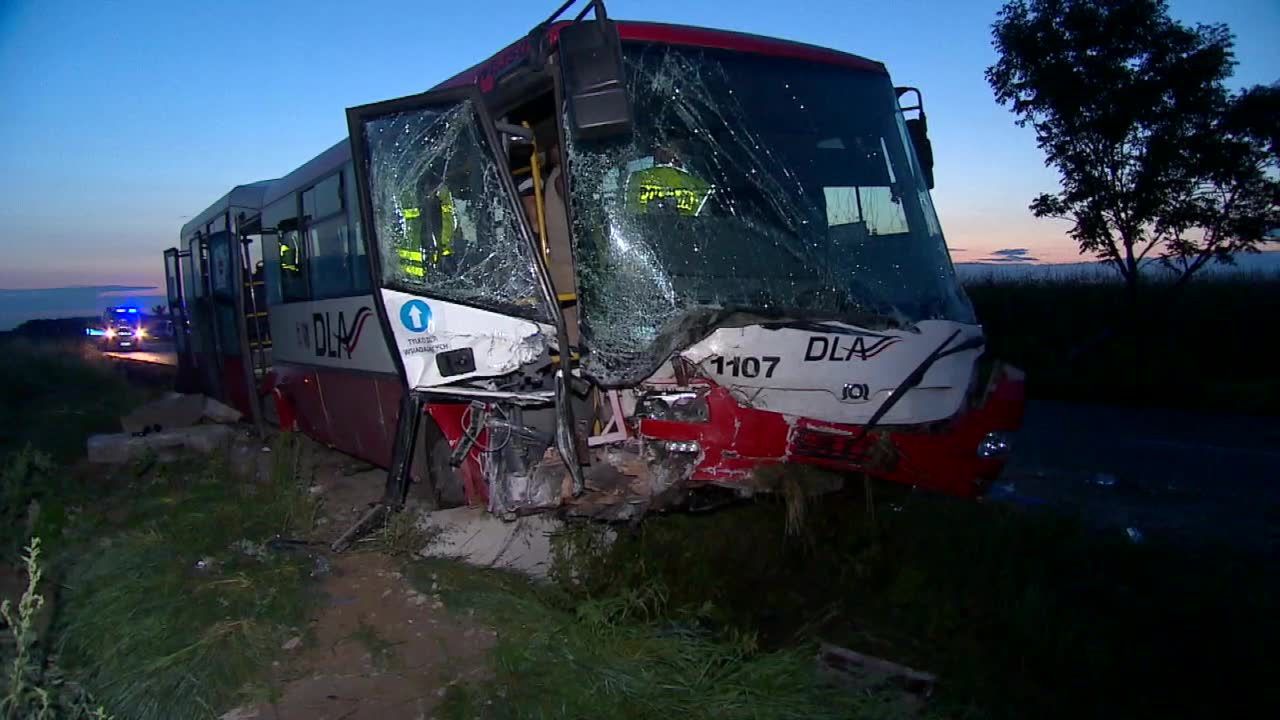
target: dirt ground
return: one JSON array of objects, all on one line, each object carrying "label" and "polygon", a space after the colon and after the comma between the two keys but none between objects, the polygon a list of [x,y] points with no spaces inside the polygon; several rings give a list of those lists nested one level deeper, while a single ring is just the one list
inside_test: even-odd
[{"label": "dirt ground", "polygon": [[[468,615],[452,613],[435,594],[417,592],[401,574],[398,560],[360,545],[343,554],[323,553],[331,567],[317,591],[323,594],[318,611],[296,637],[284,644],[289,656],[276,664],[267,680],[272,698],[256,705],[239,707],[223,715],[223,720],[392,720],[430,717],[452,683],[481,681],[491,673],[486,658],[497,634]],[[312,447],[312,491],[323,499],[323,511],[316,539],[328,543],[337,537],[381,495],[385,473],[353,462],[348,456]]]}]

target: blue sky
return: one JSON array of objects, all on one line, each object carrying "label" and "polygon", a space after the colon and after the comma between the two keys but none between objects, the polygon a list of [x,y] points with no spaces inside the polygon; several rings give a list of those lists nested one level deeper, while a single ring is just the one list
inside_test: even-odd
[{"label": "blue sky", "polygon": [[[286,173],[345,135],[344,107],[421,91],[497,50],[545,16],[557,3],[484,0],[454,3],[391,0],[384,2],[244,2],[0,0],[0,274],[0,288],[160,284],[161,250],[173,244],[182,223],[234,185]],[[999,2],[725,1],[615,0],[609,4],[613,17],[705,25],[790,38],[866,55],[885,62],[897,82],[923,88],[938,165],[935,198],[956,261],[973,260],[1001,248],[1023,248],[1046,262],[1076,259],[1059,225],[1030,218],[1025,206],[1036,193],[1056,187],[1028,131],[1014,127],[1012,115],[994,103],[982,72],[994,59],[988,32]],[[1280,80],[1280,2],[1265,0],[1220,3],[1190,0],[1171,4],[1179,20],[1228,22],[1237,37],[1237,85]]]}]

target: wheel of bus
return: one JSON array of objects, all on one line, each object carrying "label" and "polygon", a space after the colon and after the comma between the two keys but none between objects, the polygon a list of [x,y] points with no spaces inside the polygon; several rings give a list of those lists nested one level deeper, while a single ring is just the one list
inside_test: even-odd
[{"label": "wheel of bus", "polygon": [[433,505],[439,508],[451,508],[466,504],[465,482],[460,468],[450,466],[451,446],[436,424],[428,417],[424,417],[419,430],[414,454],[413,469],[411,474],[413,483],[409,491],[410,496],[426,494]]}]

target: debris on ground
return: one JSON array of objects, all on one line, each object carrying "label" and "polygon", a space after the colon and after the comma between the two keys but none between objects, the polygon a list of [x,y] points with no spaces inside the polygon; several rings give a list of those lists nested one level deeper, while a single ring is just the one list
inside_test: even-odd
[{"label": "debris on ground", "polygon": [[[229,446],[236,432],[229,426],[240,421],[242,415],[239,411],[204,395],[170,393],[134,410],[121,418],[122,433],[92,435],[87,440],[88,460],[93,463],[112,464],[125,463],[145,457],[166,461],[177,459],[185,452],[207,454]],[[246,474],[256,474],[263,463],[258,461],[259,447],[255,446],[247,455],[247,460],[237,463]]]},{"label": "debris on ground", "polygon": [[861,690],[876,690],[893,687],[921,698],[926,698],[931,695],[937,682],[937,676],[887,660],[858,652],[828,643],[821,643],[817,659],[821,666],[847,683]]},{"label": "debris on ground", "polygon": [[149,456],[162,461],[178,460],[188,453],[209,454],[229,446],[236,434],[234,429],[225,425],[196,425],[188,427],[152,432],[139,436],[126,433],[92,435],[87,442],[88,462],[102,464],[121,464]]},{"label": "debris on ground", "polygon": [[222,424],[237,423],[243,416],[239,411],[215,399],[202,395],[171,392],[160,398],[140,406],[121,418],[121,425],[124,432],[131,435],[139,435],[194,426],[203,421]]},{"label": "debris on ground", "polygon": [[204,412],[204,395],[169,393],[162,397],[139,407],[121,418],[122,429],[129,435],[154,432],[158,430],[169,430],[192,426],[199,422]]},{"label": "debris on ground", "polygon": [[460,507],[433,512],[425,518],[432,541],[420,554],[425,557],[451,558],[476,566],[510,569],[538,579],[546,578],[552,566],[552,536],[565,528],[563,521],[545,514],[524,516],[510,522],[501,520],[479,507]]},{"label": "debris on ground", "polygon": [[215,423],[230,424],[238,422],[244,417],[241,412],[212,398],[206,397],[204,399],[202,418]]},{"label": "debris on ground", "polygon": [[245,556],[258,560],[264,560],[267,554],[267,546],[262,543],[258,543],[248,539],[242,539],[232,543],[230,547],[231,550]]},{"label": "debris on ground", "polygon": [[257,708],[243,707],[237,707],[225,713],[219,717],[219,720],[256,720],[261,717]]}]

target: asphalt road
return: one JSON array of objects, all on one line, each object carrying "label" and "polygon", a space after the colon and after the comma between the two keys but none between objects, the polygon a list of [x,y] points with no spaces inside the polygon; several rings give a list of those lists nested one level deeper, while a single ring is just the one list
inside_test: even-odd
[{"label": "asphalt road", "polygon": [[1012,459],[992,497],[1030,505],[1046,504],[1078,511],[1087,522],[1103,527],[1132,528],[1145,537],[1161,536],[1175,541],[1194,543],[1224,543],[1269,552],[1280,550],[1280,418],[1225,415],[1031,401]]},{"label": "asphalt road", "polygon": [[158,340],[147,344],[144,350],[123,352],[112,351],[102,353],[106,356],[126,361],[177,366],[177,357],[172,342]]}]

